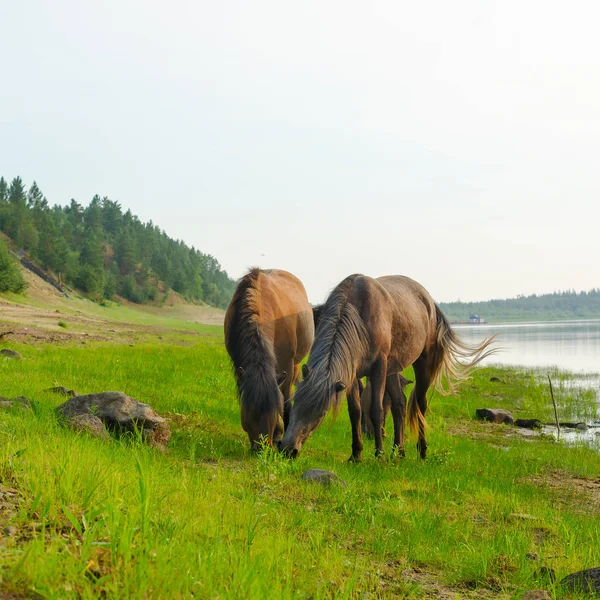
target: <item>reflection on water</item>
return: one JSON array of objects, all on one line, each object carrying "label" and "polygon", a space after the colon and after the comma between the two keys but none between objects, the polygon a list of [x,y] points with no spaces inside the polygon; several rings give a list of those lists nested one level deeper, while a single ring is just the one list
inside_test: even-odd
[{"label": "reflection on water", "polygon": [[453,326],[462,339],[470,343],[479,343],[489,336],[497,334],[497,345],[502,348],[497,354],[485,360],[484,364],[504,364],[543,367],[555,366],[561,369],[577,372],[600,372],[600,320],[588,320],[586,321],[577,321],[476,325]]}]

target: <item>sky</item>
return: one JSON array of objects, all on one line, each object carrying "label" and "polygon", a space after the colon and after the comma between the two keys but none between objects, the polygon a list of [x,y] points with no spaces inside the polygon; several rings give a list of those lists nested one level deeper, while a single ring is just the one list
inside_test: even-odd
[{"label": "sky", "polygon": [[477,300],[600,286],[600,35],[600,4],[594,0],[573,2],[514,0],[397,1],[173,0],[3,0],[0,6],[0,174],[9,179],[19,174],[28,185],[35,179],[50,203],[89,202],[95,193],[116,200],[144,220],[152,220],[172,236],[216,257],[231,276],[238,279],[250,266],[287,269],[302,279],[312,302],[320,302],[347,274],[408,275],[423,284],[437,301]]}]

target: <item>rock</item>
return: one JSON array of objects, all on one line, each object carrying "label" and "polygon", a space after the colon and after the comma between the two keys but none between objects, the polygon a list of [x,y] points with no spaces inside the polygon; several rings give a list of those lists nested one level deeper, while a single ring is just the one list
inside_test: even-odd
[{"label": "rock", "polygon": [[538,419],[518,419],[514,421],[514,425],[521,428],[530,429],[538,429],[542,427],[542,422]]},{"label": "rock", "polygon": [[12,538],[16,536],[17,532],[17,528],[13,526],[8,526],[4,528],[4,535]]},{"label": "rock", "polygon": [[494,377],[491,377],[489,381],[491,382],[495,382],[500,383],[501,381],[498,377],[492,376]]},{"label": "rock", "polygon": [[508,411],[503,409],[488,409],[485,408],[476,410],[476,415],[479,419],[488,421],[499,424],[503,424],[501,423],[512,425],[514,422],[514,418],[512,414]]},{"label": "rock", "polygon": [[84,431],[101,438],[110,438],[110,437],[101,419],[96,416],[89,414],[80,414],[69,419],[68,423],[71,428],[77,431]]},{"label": "rock", "polygon": [[[133,432],[139,430],[146,441],[152,445],[163,449],[168,445],[171,435],[170,427],[165,419],[159,415],[148,405],[137,401],[121,392],[104,392],[73,397],[57,408],[58,413],[69,422],[75,417],[83,415],[96,417],[108,429],[117,433],[125,431]],[[80,424],[81,428],[96,429],[98,424],[87,419],[86,424]]]},{"label": "rock", "polygon": [[74,397],[79,395],[75,390],[69,389],[63,386],[57,386],[49,388],[43,391],[46,391],[70,397]]},{"label": "rock", "polygon": [[5,357],[6,358],[19,359],[17,360],[22,359],[22,355],[18,352],[14,350],[6,348],[5,348],[1,350],[0,351],[0,355]]},{"label": "rock", "polygon": [[600,567],[584,570],[569,575],[561,580],[560,584],[569,588],[570,590],[578,592],[586,592],[590,594],[600,592]]},{"label": "rock", "polygon": [[524,593],[521,600],[552,600],[552,598],[548,592],[544,590],[531,590]]},{"label": "rock", "polygon": [[588,427],[586,423],[582,422],[560,422],[559,425],[564,428],[576,429],[580,431],[587,431]]},{"label": "rock", "polygon": [[346,487],[347,483],[342,480],[333,472],[321,469],[309,469],[302,474],[301,478],[306,481],[316,482],[326,486],[330,486],[334,483],[340,484]]}]

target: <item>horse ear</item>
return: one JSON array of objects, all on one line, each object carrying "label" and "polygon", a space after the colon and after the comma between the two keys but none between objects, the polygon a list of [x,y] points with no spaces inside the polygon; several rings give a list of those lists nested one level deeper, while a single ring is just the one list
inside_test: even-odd
[{"label": "horse ear", "polygon": [[310,371],[311,371],[310,367],[305,363],[302,367],[302,371],[303,379],[305,379],[310,375]]},{"label": "horse ear", "polygon": [[245,371],[242,367],[238,367],[236,371],[237,377],[241,379],[242,378],[245,376]]},{"label": "horse ear", "polygon": [[343,382],[339,381],[335,384],[335,389],[337,393],[339,393],[343,391],[346,387],[346,386]]},{"label": "horse ear", "polygon": [[281,374],[277,375],[277,384],[280,388],[282,385],[285,381],[287,377],[287,372],[285,371],[284,370]]}]

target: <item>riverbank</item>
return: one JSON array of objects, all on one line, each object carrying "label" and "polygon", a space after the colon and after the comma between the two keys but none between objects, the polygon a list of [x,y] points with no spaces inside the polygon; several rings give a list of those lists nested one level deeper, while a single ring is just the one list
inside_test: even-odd
[{"label": "riverbank", "polygon": [[[14,527],[0,542],[0,595],[27,598],[36,593],[49,598],[236,597],[389,598],[518,598],[525,589],[542,589],[566,598],[549,576],[540,576],[543,567],[554,571],[558,580],[576,570],[600,565],[598,522],[600,515],[600,454],[587,447],[558,444],[548,436],[528,437],[513,428],[474,421],[477,407],[507,408],[520,418],[553,419],[548,387],[531,370],[480,368],[456,397],[433,396],[428,421],[429,459],[420,461],[411,438],[405,460],[390,457],[391,421],[384,460],[374,459],[372,442],[366,440],[363,464],[347,464],[351,442],[349,421],[344,409],[335,421],[329,416],[294,462],[268,452],[260,457],[251,456],[239,420],[239,409],[225,351],[216,332],[196,331],[186,337],[147,331],[134,346],[91,341],[84,347],[67,342],[60,346],[39,342],[9,345],[23,354],[23,360],[0,360],[1,396],[25,395],[35,401],[34,409],[0,413],[1,528]],[[43,389],[60,384],[83,393],[115,389],[148,403],[169,419],[173,434],[167,455],[130,439],[108,442],[60,428],[53,411],[62,400]],[[574,394],[558,389],[559,409],[564,418],[594,409],[589,394]],[[332,469],[347,485],[324,487],[301,480],[300,475],[308,468]]]}]

